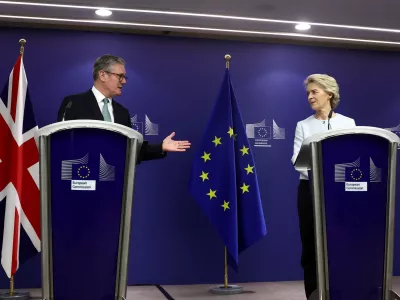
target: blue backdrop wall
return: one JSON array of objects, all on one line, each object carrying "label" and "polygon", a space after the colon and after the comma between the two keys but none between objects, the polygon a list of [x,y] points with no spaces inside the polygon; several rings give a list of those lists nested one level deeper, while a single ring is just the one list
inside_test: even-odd
[{"label": "blue backdrop wall", "polygon": [[[267,147],[253,147],[268,233],[264,239],[241,254],[239,273],[230,272],[230,282],[299,280],[303,278],[300,264],[300,243],[296,202],[298,175],[290,163],[296,122],[312,115],[303,86],[303,81],[310,73],[328,73],[339,81],[342,101],[337,111],[355,119],[357,124],[381,127],[396,127],[400,122],[399,76],[400,54],[395,52],[369,51],[230,41],[58,30],[0,28],[1,46],[0,85],[4,84],[16,60],[19,50],[18,40],[23,37],[27,42],[24,60],[34,109],[39,127],[55,122],[58,108],[64,96],[90,89],[92,85],[92,64],[97,57],[107,53],[122,56],[127,62],[128,81],[119,100],[135,116],[139,126],[144,125],[146,115],[152,123],[158,124],[159,134],[144,137],[153,142],[160,141],[172,131],[176,131],[178,139],[189,139],[197,147],[219,89],[225,69],[224,54],[232,54],[231,74],[244,122],[251,125],[265,120],[265,127],[272,127],[274,122],[286,132],[285,139],[266,139]],[[131,250],[129,266],[129,284],[170,284],[219,283],[223,281],[223,245],[188,191],[188,182],[194,150],[179,154],[170,154],[165,160],[142,163],[138,168],[133,215]],[[40,287],[40,255],[20,266],[16,279],[16,287]],[[396,233],[395,274],[400,274],[399,229]],[[0,287],[8,287],[8,281],[4,272],[0,271]],[[250,139],[252,146],[261,141]],[[399,204],[396,212],[400,214]]]}]

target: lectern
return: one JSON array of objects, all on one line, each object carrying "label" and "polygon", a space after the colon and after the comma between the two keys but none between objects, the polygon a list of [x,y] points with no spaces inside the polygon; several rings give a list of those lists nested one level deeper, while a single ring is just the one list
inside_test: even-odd
[{"label": "lectern", "polygon": [[127,127],[109,122],[89,120],[75,120],[56,123],[42,128],[39,133],[41,209],[42,281],[43,299],[50,300],[121,300],[126,298],[129,245],[136,161],[143,141],[143,135]]},{"label": "lectern", "polygon": [[400,299],[391,289],[393,261],[395,202],[397,153],[400,140],[398,136],[387,130],[371,127],[355,127],[350,129],[334,130],[312,136],[304,140],[295,164],[296,170],[308,172],[313,196],[318,290],[309,298],[321,300],[379,300]]}]

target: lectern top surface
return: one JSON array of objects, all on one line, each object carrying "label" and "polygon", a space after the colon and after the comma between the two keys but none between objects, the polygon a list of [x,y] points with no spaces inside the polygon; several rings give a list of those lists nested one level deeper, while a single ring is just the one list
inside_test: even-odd
[{"label": "lectern top surface", "polygon": [[364,126],[357,126],[352,128],[332,130],[326,132],[320,133],[315,134],[307,138],[303,141],[303,145],[309,144],[313,142],[318,142],[328,138],[331,138],[336,136],[356,134],[367,134],[381,137],[386,139],[390,142],[395,142],[400,143],[400,138],[394,133],[388,130],[380,128]]},{"label": "lectern top surface", "polygon": [[89,128],[100,129],[117,132],[128,137],[129,138],[133,138],[137,139],[139,143],[143,143],[143,138],[142,134],[134,130],[122,125],[114,123],[96,120],[73,120],[71,121],[67,121],[59,122],[45,126],[39,130],[39,136],[47,136],[59,131],[74,129],[81,128]]},{"label": "lectern top surface", "polygon": [[310,145],[314,142],[318,142],[338,136],[349,135],[353,135],[364,134],[368,135],[381,137],[385,139],[390,143],[396,143],[400,144],[400,138],[394,133],[388,130],[380,128],[363,126],[357,126],[352,128],[331,130],[326,132],[320,133],[315,134],[305,139],[302,144],[300,151],[297,157],[294,165],[296,170],[301,171],[308,171],[311,167],[311,152]]}]

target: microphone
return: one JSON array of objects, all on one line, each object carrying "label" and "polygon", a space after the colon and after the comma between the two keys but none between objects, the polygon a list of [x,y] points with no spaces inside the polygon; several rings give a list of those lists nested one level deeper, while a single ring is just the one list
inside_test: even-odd
[{"label": "microphone", "polygon": [[72,101],[71,99],[65,108],[63,116],[62,121],[65,121],[65,116],[67,111],[72,105]]},{"label": "microphone", "polygon": [[331,129],[330,120],[332,116],[333,112],[333,110],[331,110],[328,116],[328,130],[330,130]]}]

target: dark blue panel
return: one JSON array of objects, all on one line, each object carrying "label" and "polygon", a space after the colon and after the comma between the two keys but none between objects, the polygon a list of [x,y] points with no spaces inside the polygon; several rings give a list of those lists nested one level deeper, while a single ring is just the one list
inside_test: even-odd
[{"label": "dark blue panel", "polygon": [[[225,67],[224,54],[232,54],[231,73],[237,99],[245,124],[253,124],[265,121],[265,126],[254,132],[255,138],[250,138],[253,145],[256,139],[268,139],[268,147],[253,147],[253,151],[268,230],[267,237],[241,254],[239,272],[230,272],[230,282],[273,281],[302,280],[302,272],[300,263],[301,249],[296,196],[299,176],[290,162],[296,123],[312,114],[303,85],[306,76],[313,73],[326,73],[335,77],[340,85],[341,100],[337,112],[353,118],[358,125],[367,125],[385,128],[398,126],[400,111],[399,79],[400,53],[394,52],[344,49],[233,41],[81,31],[16,28],[0,28],[2,66],[0,72],[0,89],[5,85],[19,53],[18,40],[23,36],[27,41],[24,58],[31,99],[37,122],[42,127],[54,122],[62,99],[67,95],[89,90],[92,86],[92,67],[96,58],[105,53],[123,56],[127,63],[128,82],[123,89],[123,95],[117,99],[134,115],[138,115],[137,126],[144,134],[146,129],[145,114],[159,126],[159,136],[144,135],[145,139],[158,143],[173,130],[177,138],[191,140],[193,149],[197,148],[220,85]],[[223,282],[223,244],[189,193],[187,187],[194,151],[183,153],[171,153],[163,160],[145,162],[137,167],[129,271],[129,283],[191,284]],[[21,288],[40,287],[40,255],[21,266],[16,276],[16,286]],[[396,230],[395,274],[400,275],[400,230]],[[286,139],[278,140],[273,137],[273,121],[286,132]],[[0,288],[9,288],[7,276],[0,272]],[[400,223],[400,218],[396,218],[396,229]],[[400,204],[395,208],[400,214]]]},{"label": "dark blue panel", "polygon": [[388,156],[389,143],[384,139],[367,135],[358,135],[354,136],[342,136],[329,139],[322,142],[325,205],[330,295],[330,300],[352,300],[356,299],[375,300],[382,299],[381,290],[383,282],[386,217]]},{"label": "dark blue panel", "polygon": [[[123,189],[126,146],[126,138],[116,133],[94,129],[75,129],[54,134],[51,139],[51,167],[53,252],[54,296],[56,300],[113,300],[115,292],[120,220]],[[72,180],[95,180],[96,190],[71,190],[71,179],[66,179],[71,174]],[[108,174],[112,174],[112,167],[114,167],[115,175],[115,181],[101,181],[100,169],[100,154],[108,166]],[[78,160],[85,157],[89,160],[70,165],[66,160]],[[63,169],[64,181],[61,176],[61,169]]]}]

